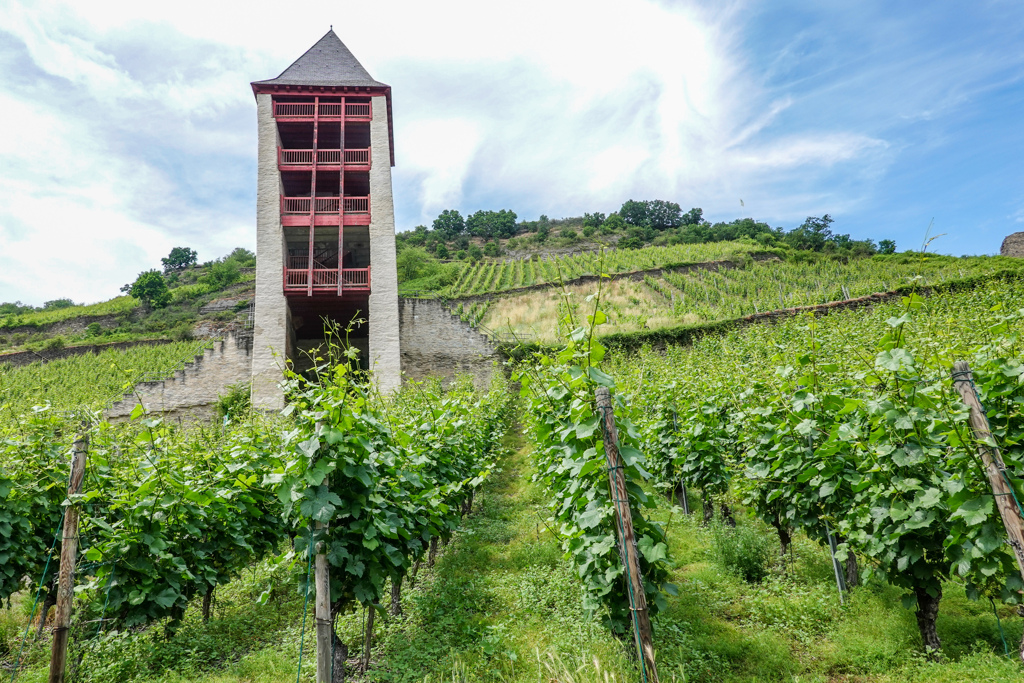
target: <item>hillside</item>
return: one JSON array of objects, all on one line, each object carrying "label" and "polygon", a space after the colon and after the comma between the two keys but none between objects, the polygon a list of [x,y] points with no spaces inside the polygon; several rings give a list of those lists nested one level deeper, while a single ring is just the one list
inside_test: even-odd
[{"label": "hillside", "polygon": [[723,321],[775,310],[840,301],[915,284],[925,287],[1007,271],[1016,272],[1024,269],[1020,260],[1006,257],[954,257],[908,253],[845,260],[806,252],[756,251],[741,243],[720,243],[712,245],[660,247],[621,251],[584,253],[548,259],[512,260],[477,264],[462,272],[451,287],[410,295],[445,297],[454,312],[499,339],[514,338],[551,343],[561,336],[559,321],[569,312],[575,312],[596,289],[599,273],[610,275],[603,286],[607,333],[625,333]]},{"label": "hillside", "polygon": [[244,326],[254,297],[255,256],[244,249],[237,249],[225,257],[200,265],[190,265],[163,273],[169,297],[166,305],[152,306],[126,294],[92,305],[77,305],[70,299],[55,300],[37,308],[23,305],[19,302],[0,304],[0,365],[4,362],[4,354],[35,351],[42,358],[59,357],[62,349],[86,345],[100,345],[158,339],[186,341],[196,337],[219,336],[226,328]]}]

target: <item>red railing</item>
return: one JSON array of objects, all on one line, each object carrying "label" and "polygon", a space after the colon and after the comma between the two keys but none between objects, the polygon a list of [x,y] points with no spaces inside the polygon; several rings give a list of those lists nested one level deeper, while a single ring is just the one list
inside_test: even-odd
[{"label": "red railing", "polygon": [[342,103],[320,103],[319,108],[319,115],[322,117],[341,117],[342,113]]},{"label": "red railing", "polygon": [[[315,103],[274,102],[274,117],[314,118]],[[344,108],[346,118],[368,120],[372,118],[371,104],[366,103],[345,103]],[[319,103],[319,116],[327,118],[342,118],[342,103]]]},{"label": "red railing", "polygon": [[346,103],[345,108],[346,117],[367,118],[367,119],[371,117],[371,107],[369,103]]},{"label": "red railing", "polygon": [[274,102],[274,115],[285,117],[313,117],[314,113],[314,103],[290,103]]},{"label": "red railing", "polygon": [[370,165],[370,148],[365,149],[344,149],[344,158],[346,164],[361,165]]},{"label": "red railing", "polygon": [[[370,267],[365,268],[347,268],[342,270],[341,289],[364,291],[370,290]],[[338,276],[339,272],[337,268],[330,269],[314,268],[312,272],[312,284],[314,289],[338,289]],[[299,269],[293,267],[284,269],[284,284],[286,289],[308,289],[310,271],[306,268]],[[296,259],[301,258],[307,263],[306,257],[290,257],[290,264]]]},{"label": "red railing", "polygon": [[[313,149],[279,149],[279,165],[283,166],[296,165],[312,165],[313,159]],[[346,164],[355,165],[370,165],[370,149],[344,149],[344,160]],[[341,165],[342,149],[321,149],[316,152],[317,163],[321,165]]]},{"label": "red railing", "polygon": [[344,202],[345,213],[369,213],[369,197],[345,197],[345,204]]},{"label": "red railing", "polygon": [[369,289],[370,285],[370,268],[363,269],[343,269],[342,284],[344,288],[359,289]]},{"label": "red railing", "polygon": [[[310,213],[313,198],[307,197],[281,197],[281,213],[286,214],[297,214]],[[339,213],[340,197],[316,197],[315,202],[315,213],[324,214]],[[344,204],[345,213],[369,213],[369,197],[344,197]]]},{"label": "red railing", "polygon": [[313,150],[309,149],[302,149],[296,150],[279,148],[279,165],[308,165],[312,164],[313,154]]}]

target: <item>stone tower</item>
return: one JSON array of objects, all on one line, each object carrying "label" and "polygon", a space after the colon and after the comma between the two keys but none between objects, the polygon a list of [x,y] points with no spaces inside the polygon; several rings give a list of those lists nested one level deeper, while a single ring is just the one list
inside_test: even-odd
[{"label": "stone tower", "polygon": [[257,236],[257,268],[252,371],[254,406],[275,410],[284,404],[279,386],[285,361],[298,368],[309,367],[307,352],[323,343],[325,319],[347,327],[354,319],[367,321],[356,327],[349,340],[383,392],[394,390],[401,382],[394,215],[391,175],[394,158],[390,86],[374,80],[332,30],[276,78],[252,83],[257,105],[258,139]]}]

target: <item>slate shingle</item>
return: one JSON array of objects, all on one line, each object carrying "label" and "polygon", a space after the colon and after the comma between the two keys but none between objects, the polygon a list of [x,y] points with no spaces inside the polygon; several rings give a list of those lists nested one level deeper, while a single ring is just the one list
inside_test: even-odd
[{"label": "slate shingle", "polygon": [[253,85],[298,85],[321,86],[379,87],[389,87],[373,79],[361,64],[333,31],[329,30],[324,36],[275,79],[257,81]]}]

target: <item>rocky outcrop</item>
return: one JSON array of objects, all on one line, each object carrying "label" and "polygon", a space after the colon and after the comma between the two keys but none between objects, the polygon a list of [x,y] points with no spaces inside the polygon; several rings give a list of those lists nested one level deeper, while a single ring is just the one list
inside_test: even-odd
[{"label": "rocky outcrop", "polygon": [[1006,237],[1003,242],[999,253],[1003,256],[1020,257],[1024,257],[1024,232],[1016,232]]}]

